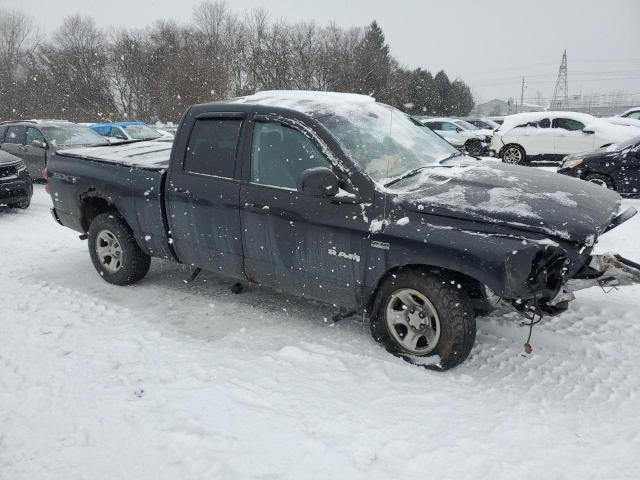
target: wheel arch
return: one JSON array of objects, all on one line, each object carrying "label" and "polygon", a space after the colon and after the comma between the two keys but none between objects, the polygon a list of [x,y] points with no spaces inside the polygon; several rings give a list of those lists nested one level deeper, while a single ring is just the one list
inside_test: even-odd
[{"label": "wheel arch", "polygon": [[477,310],[485,310],[487,307],[487,302],[485,286],[482,282],[464,273],[450,269],[438,266],[423,264],[406,264],[393,267],[380,276],[374,288],[369,291],[365,300],[365,309],[373,315],[375,314],[374,309],[377,309],[376,301],[378,293],[382,285],[396,274],[402,271],[412,270],[418,273],[426,274],[433,273],[443,276],[448,281],[454,282],[462,288],[467,294]]},{"label": "wheel arch", "polygon": [[122,216],[115,204],[114,204],[102,195],[94,190],[93,190],[83,194],[80,201],[81,225],[86,234],[88,231],[91,223],[95,217],[103,213],[112,212]]}]

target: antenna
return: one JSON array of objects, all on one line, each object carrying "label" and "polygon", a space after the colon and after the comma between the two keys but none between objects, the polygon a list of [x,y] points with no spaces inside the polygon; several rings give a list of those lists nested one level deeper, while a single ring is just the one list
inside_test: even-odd
[{"label": "antenna", "polygon": [[551,110],[559,110],[568,108],[568,91],[567,68],[567,62],[566,49],[563,54],[563,55],[556,82],[552,99],[550,105]]}]

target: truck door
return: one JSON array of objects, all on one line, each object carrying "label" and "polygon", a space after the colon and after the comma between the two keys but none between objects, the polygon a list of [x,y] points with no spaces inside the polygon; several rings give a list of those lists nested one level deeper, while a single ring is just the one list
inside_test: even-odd
[{"label": "truck door", "polygon": [[[25,161],[30,171],[34,170],[36,179],[42,177],[42,172],[46,166],[46,150],[45,146],[47,145],[45,138],[39,130],[33,127],[27,127],[25,147]],[[40,142],[39,147],[33,144],[34,140]]]},{"label": "truck door", "polygon": [[238,204],[239,200],[239,183],[234,174],[239,151],[239,141],[245,115],[234,113],[212,113],[199,115],[192,124],[185,151],[178,151],[178,145],[174,146],[173,160],[166,187],[167,219],[174,250],[181,262],[234,277],[243,278],[243,257]]},{"label": "truck door", "polygon": [[261,283],[268,284],[289,292],[345,306],[356,305],[367,262],[369,225],[366,219],[370,205],[339,203],[338,199],[305,196],[297,191],[299,175],[308,168],[321,167],[331,168],[338,173],[316,144],[301,131],[290,125],[257,117],[254,125],[250,155],[246,155],[249,173],[241,186],[240,199],[246,275]]}]

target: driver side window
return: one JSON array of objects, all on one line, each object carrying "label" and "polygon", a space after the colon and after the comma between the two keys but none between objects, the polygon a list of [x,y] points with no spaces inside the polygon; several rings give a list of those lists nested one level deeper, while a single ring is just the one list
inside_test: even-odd
[{"label": "driver side window", "polygon": [[44,144],[46,144],[45,139],[41,132],[35,128],[31,127],[30,126],[27,130],[26,139],[26,146],[30,146],[34,140],[38,140]]},{"label": "driver side window", "polygon": [[256,122],[253,135],[251,165],[251,182],[258,184],[297,190],[298,182],[301,173],[306,169],[318,167],[333,168],[330,163],[311,141],[311,140],[299,131],[279,123],[263,122]]}]

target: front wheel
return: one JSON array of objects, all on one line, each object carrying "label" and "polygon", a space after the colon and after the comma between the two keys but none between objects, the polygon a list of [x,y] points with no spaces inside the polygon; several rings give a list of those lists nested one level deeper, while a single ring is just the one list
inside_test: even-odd
[{"label": "front wheel", "polygon": [[606,175],[598,174],[590,174],[583,179],[590,182],[596,185],[612,190],[616,191],[615,185],[612,179]]},{"label": "front wheel", "polygon": [[30,199],[26,200],[23,201],[7,205],[11,208],[14,208],[25,209],[29,208],[30,204]]},{"label": "front wheel", "polygon": [[457,366],[467,358],[474,344],[476,333],[475,316],[468,297],[458,284],[437,273],[430,273],[415,269],[408,269],[387,278],[380,287],[375,300],[370,328],[375,341],[381,342],[390,353],[407,358],[439,355],[440,361],[434,368],[444,370]]},{"label": "front wheel", "polygon": [[143,252],[137,243],[130,228],[124,220],[114,211],[96,216],[91,223],[88,233],[88,242],[90,255],[94,266],[103,279],[110,283],[118,285],[127,285],[132,284],[142,279],[148,271],[150,266],[150,256]]},{"label": "front wheel", "polygon": [[469,155],[474,156],[480,156],[483,152],[483,147],[481,141],[477,139],[470,139],[465,142],[465,149]]},{"label": "front wheel", "polygon": [[502,159],[504,163],[513,164],[517,165],[524,163],[526,159],[526,155],[524,149],[518,145],[509,145],[504,148],[502,155]]}]

